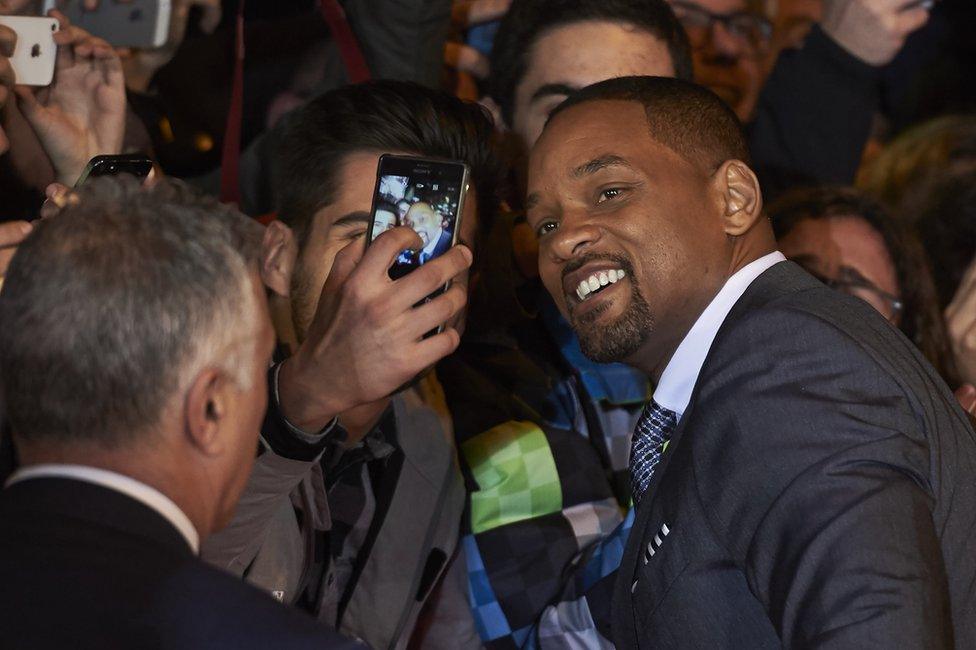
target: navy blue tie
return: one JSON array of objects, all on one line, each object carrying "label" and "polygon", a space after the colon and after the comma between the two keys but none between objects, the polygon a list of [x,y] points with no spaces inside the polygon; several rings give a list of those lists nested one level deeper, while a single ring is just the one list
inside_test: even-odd
[{"label": "navy blue tie", "polygon": [[630,461],[632,496],[635,505],[639,503],[647,488],[656,466],[660,459],[664,444],[670,437],[677,423],[676,413],[659,405],[652,399],[645,407],[637,423],[633,437]]}]

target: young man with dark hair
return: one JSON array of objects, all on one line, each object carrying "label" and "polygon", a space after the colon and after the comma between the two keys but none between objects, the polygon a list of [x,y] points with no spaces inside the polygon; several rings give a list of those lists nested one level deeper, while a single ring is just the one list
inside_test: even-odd
[{"label": "young man with dark hair", "polygon": [[[478,647],[457,542],[465,491],[457,464],[450,421],[439,385],[431,372],[411,381],[455,348],[463,328],[469,265],[485,222],[490,222],[497,206],[491,119],[481,107],[413,84],[384,81],[345,87],[320,96],[289,118],[276,162],[276,193],[279,198],[279,218],[265,234],[262,273],[266,285],[287,300],[298,343],[293,355],[271,368],[269,410],[262,432],[262,450],[235,520],[204,549],[204,557],[376,648],[402,648],[413,642],[424,648]],[[386,271],[404,248],[423,249],[422,239],[410,228],[393,228],[364,250],[378,159],[386,152],[464,161],[471,169],[471,186],[460,219],[459,245],[395,282]],[[341,344],[326,345],[337,310],[336,295],[351,299],[347,312],[364,315],[359,325],[348,319]],[[372,397],[339,404],[334,393],[351,391]],[[413,307],[450,279],[452,288],[424,305]],[[392,371],[404,376],[398,384],[376,383]],[[347,360],[348,371],[337,372],[336,354]],[[423,337],[439,325],[446,325],[439,335]]]},{"label": "young man with dark hair", "polygon": [[[976,524],[976,434],[946,386],[908,341],[868,304],[825,287],[778,253],[743,135],[733,112],[708,90],[673,78],[638,77],[609,80],[585,89],[556,110],[530,157],[528,222],[540,239],[539,268],[543,283],[592,360],[627,362],[652,376],[657,386],[635,429],[630,468],[636,517],[615,586],[612,641],[618,648],[751,647],[972,647],[976,642],[975,560],[970,547]],[[603,273],[617,275],[618,281],[589,290]]]},{"label": "young man with dark hair", "polygon": [[98,178],[80,190],[79,201],[37,226],[14,257],[0,299],[0,382],[21,464],[0,494],[0,627],[5,648],[351,648],[355,645],[196,558],[200,542],[229,522],[251,467],[266,396],[265,375],[275,342],[258,270],[262,229],[235,211],[166,183],[145,191],[134,182]]}]

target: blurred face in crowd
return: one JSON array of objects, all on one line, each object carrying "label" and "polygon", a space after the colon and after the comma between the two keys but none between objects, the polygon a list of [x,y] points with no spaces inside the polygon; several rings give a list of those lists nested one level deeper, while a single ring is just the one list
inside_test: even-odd
[{"label": "blurred face in crowd", "polygon": [[374,232],[378,235],[397,226],[397,218],[395,214],[387,210],[377,209],[375,216]]},{"label": "blurred face in crowd", "polygon": [[770,24],[760,15],[750,12],[746,0],[669,0],[672,8],[688,34],[692,49],[695,81],[711,89],[729,105],[743,122],[748,121],[754,112],[763,80],[762,60],[769,46]]},{"label": "blurred face in crowd", "polygon": [[578,335],[584,354],[598,362],[627,361],[650,373],[661,372],[669,354],[720,287],[731,264],[731,253],[722,223],[722,211],[712,186],[711,177],[680,155],[651,138],[643,106],[636,102],[600,100],[576,105],[559,114],[546,129],[532,152],[529,172],[528,221],[539,237],[539,270],[542,281]]},{"label": "blurred face in crowd", "polygon": [[783,254],[835,288],[865,300],[896,326],[900,319],[900,293],[895,266],[882,235],[863,219],[855,215],[802,219],[778,243]]},{"label": "blurred face in crowd", "polygon": [[822,19],[822,0],[778,0],[773,25],[773,39],[769,55],[772,62],[782,49],[800,47],[813,25]]},{"label": "blurred face in crowd", "polygon": [[418,202],[411,207],[404,220],[404,225],[411,227],[418,233],[425,247],[432,242],[436,242],[440,238],[442,230],[442,217],[426,203],[422,202]]},{"label": "blurred face in crowd", "polygon": [[[322,288],[332,268],[336,254],[346,246],[354,242],[361,246],[365,246],[365,236],[368,227],[377,166],[381,152],[362,151],[348,155],[344,160],[334,203],[322,208],[313,218],[309,233],[300,252],[291,280],[290,292],[293,321],[299,341],[303,340],[314,315]],[[461,243],[472,244],[477,228],[477,197],[473,186],[465,201],[459,239]],[[467,287],[468,277],[466,272],[452,281]],[[461,324],[463,313],[453,324]],[[420,154],[407,152],[408,156]]]},{"label": "blurred face in crowd", "polygon": [[397,204],[398,215],[400,219],[404,218],[409,210],[411,203],[405,200],[400,200]]},{"label": "blurred face in crowd", "polygon": [[650,33],[626,23],[593,20],[568,24],[549,30],[536,40],[527,59],[526,72],[516,90],[512,129],[527,149],[537,140],[551,111],[574,91],[597,82],[616,77],[639,75],[674,77],[675,71],[666,43]]}]

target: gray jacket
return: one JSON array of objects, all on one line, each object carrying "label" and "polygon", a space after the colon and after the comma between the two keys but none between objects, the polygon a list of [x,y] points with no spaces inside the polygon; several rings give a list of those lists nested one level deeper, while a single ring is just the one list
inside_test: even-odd
[{"label": "gray jacket", "polygon": [[[340,632],[365,641],[375,648],[405,648],[410,640],[420,613],[430,598],[423,635],[423,648],[479,647],[463,581],[444,577],[446,573],[464,572],[464,559],[456,553],[465,494],[450,431],[445,431],[443,421],[434,410],[424,405],[415,392],[407,391],[393,398],[398,445],[405,456],[380,527],[372,542],[360,551],[368,554],[338,625]],[[316,534],[331,529],[330,513],[320,459],[305,462],[288,459],[268,450],[258,458],[232,523],[207,541],[202,551],[204,559],[231,572],[264,589],[282,602],[295,603],[303,589]],[[318,608],[325,623],[336,610],[336,591],[323,587]]]}]

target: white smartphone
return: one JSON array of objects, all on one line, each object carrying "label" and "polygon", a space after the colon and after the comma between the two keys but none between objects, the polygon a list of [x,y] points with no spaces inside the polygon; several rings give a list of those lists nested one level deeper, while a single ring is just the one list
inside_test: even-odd
[{"label": "white smartphone", "polygon": [[95,10],[89,11],[84,8],[82,0],[44,0],[44,14],[51,9],[57,9],[65,14],[72,24],[79,27],[117,47],[155,48],[164,45],[168,39],[171,15],[171,0],[101,0]]},{"label": "white smartphone", "polygon": [[57,46],[52,38],[59,28],[58,22],[55,18],[20,16],[0,16],[0,24],[6,25],[17,33],[17,40],[13,55],[9,60],[14,71],[17,84],[33,86],[46,86],[52,83],[57,53]]}]

